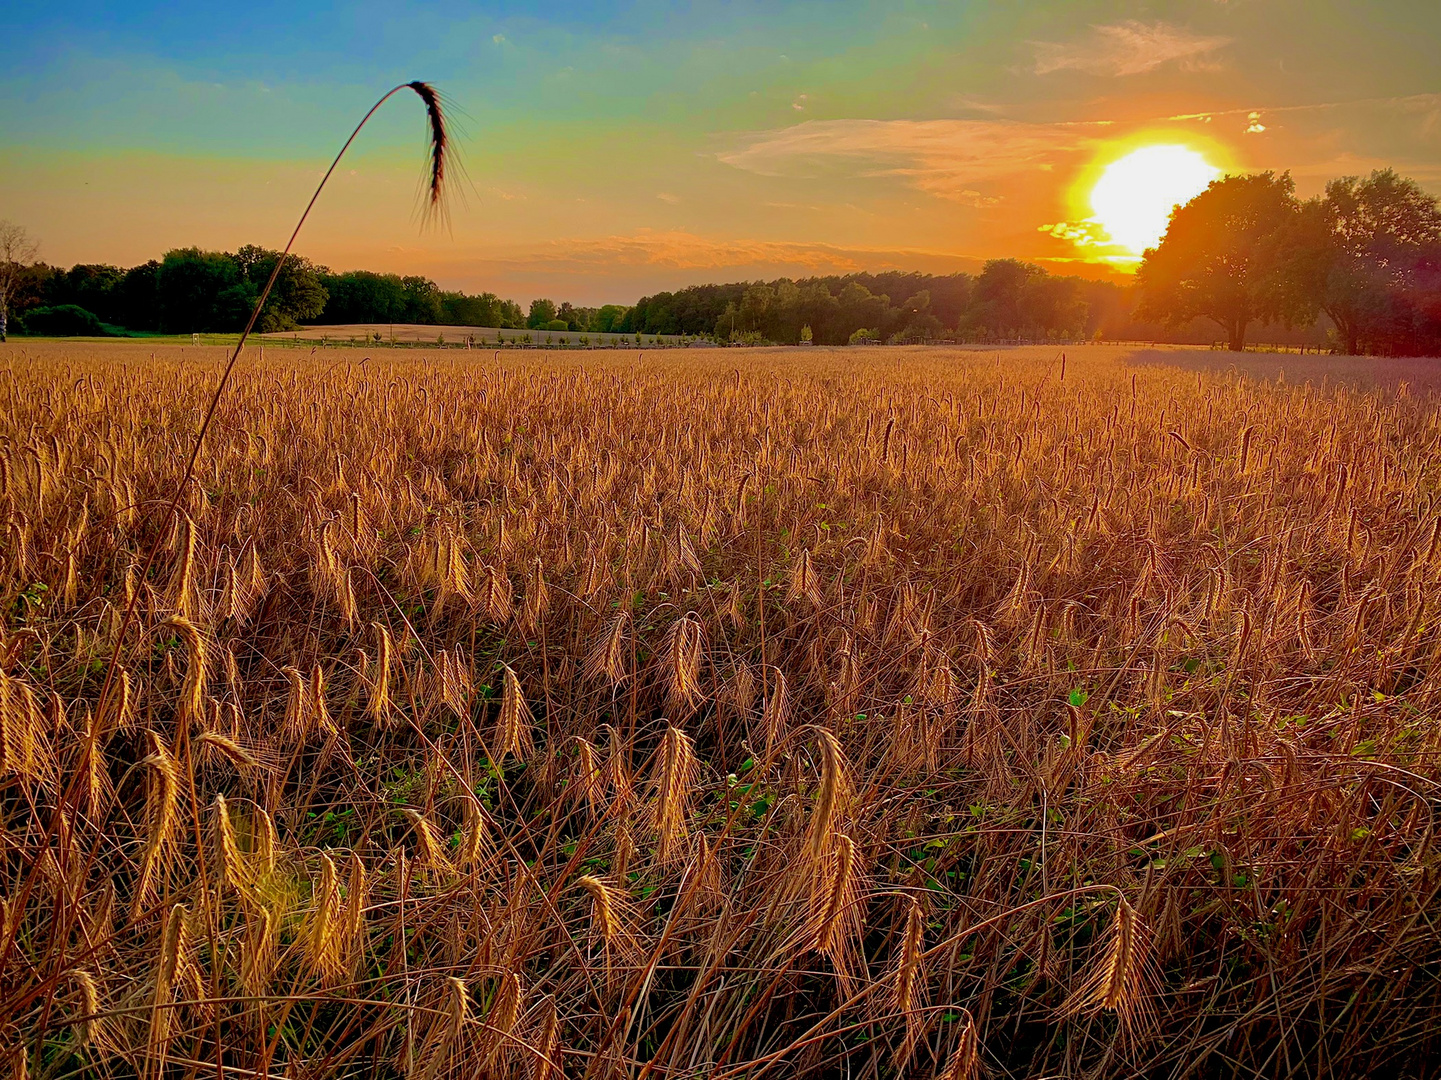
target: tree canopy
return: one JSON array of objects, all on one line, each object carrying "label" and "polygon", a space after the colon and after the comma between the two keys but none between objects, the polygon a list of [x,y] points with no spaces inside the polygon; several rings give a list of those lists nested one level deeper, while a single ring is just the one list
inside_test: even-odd
[{"label": "tree canopy", "polygon": [[1367,177],[1345,177],[1329,182],[1323,195],[1301,202],[1288,175],[1229,176],[1215,182],[1189,203],[1176,209],[1158,247],[1146,252],[1138,275],[1140,315],[1176,324],[1201,315],[1224,327],[1231,349],[1244,348],[1248,324],[1257,319],[1306,324],[1322,313],[1334,324],[1337,348],[1347,353],[1435,353],[1441,350],[1441,208],[1436,197],[1391,170],[1377,170]]},{"label": "tree canopy", "polygon": [[1329,183],[1324,196],[1304,203],[1289,234],[1285,254],[1289,285],[1299,304],[1322,312],[1333,321],[1344,351],[1435,351],[1441,309],[1441,209],[1436,198],[1391,170],[1378,170],[1366,178],[1344,177]]},{"label": "tree canopy", "polygon": [[1243,350],[1249,325],[1259,319],[1295,321],[1297,305],[1290,303],[1278,268],[1280,240],[1298,208],[1291,176],[1269,172],[1245,176],[1228,176],[1212,182],[1205,191],[1173,211],[1167,229],[1157,247],[1146,251],[1138,273],[1140,296],[1137,313],[1176,325],[1200,316],[1212,320],[1224,330],[1230,349]]}]

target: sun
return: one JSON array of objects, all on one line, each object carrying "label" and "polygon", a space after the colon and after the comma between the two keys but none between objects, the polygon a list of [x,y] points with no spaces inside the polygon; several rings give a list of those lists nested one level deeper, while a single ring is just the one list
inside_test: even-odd
[{"label": "sun", "polygon": [[1183,145],[1149,145],[1134,150],[1106,166],[1091,191],[1090,200],[1095,219],[1107,233],[1111,242],[1139,256],[1146,248],[1155,246],[1164,233],[1173,207],[1189,201],[1222,173],[1199,152]]}]

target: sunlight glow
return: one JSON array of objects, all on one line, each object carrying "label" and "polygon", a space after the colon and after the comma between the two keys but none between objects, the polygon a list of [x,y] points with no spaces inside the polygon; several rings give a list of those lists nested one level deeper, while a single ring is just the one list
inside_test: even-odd
[{"label": "sunlight glow", "polygon": [[1221,170],[1210,164],[1199,152],[1182,145],[1151,145],[1135,150],[1107,166],[1091,191],[1090,201],[1096,220],[1105,230],[1113,243],[1138,255],[1156,244],[1164,233],[1173,208],[1190,200],[1221,174]]}]

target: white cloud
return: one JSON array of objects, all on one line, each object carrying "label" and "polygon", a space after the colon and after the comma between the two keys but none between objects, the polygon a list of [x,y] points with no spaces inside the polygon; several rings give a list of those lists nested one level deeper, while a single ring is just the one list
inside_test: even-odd
[{"label": "white cloud", "polygon": [[977,186],[1032,170],[1047,170],[1064,157],[1089,147],[1093,140],[1078,126],[993,120],[845,120],[809,121],[783,129],[746,135],[738,146],[717,155],[722,162],[759,175],[807,178],[838,172],[853,176],[902,178],[928,193],[973,204],[995,201],[976,190]]},{"label": "white cloud", "polygon": [[1194,69],[1217,66],[1213,54],[1231,43],[1231,39],[1219,36],[1205,36],[1161,22],[1145,23],[1135,20],[1126,20],[1113,25],[1093,26],[1090,33],[1081,39],[1067,43],[1035,42],[1035,73],[1043,75],[1062,70],[1075,70],[1098,75],[1125,76],[1145,73],[1171,63]]}]

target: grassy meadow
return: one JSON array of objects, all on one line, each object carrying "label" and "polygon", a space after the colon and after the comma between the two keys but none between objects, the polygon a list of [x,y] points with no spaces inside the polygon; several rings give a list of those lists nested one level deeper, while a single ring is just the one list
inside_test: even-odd
[{"label": "grassy meadow", "polygon": [[528,352],[246,349],[172,521],[165,516],[226,354],[222,348],[17,342],[0,348],[0,1039],[18,1076],[793,1078],[1430,1075],[1441,1049],[1441,859],[1436,848],[1441,706],[1441,425],[1428,364],[1112,348],[743,350]]}]

